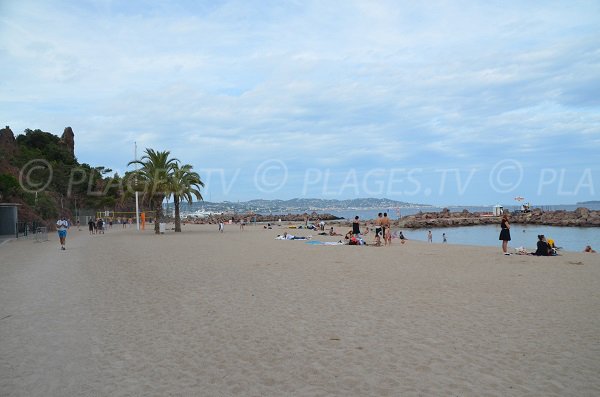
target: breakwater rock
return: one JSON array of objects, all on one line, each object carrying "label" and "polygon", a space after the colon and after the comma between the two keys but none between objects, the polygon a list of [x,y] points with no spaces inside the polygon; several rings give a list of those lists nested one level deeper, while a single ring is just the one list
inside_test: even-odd
[{"label": "breakwater rock", "polygon": [[210,223],[227,222],[231,219],[234,223],[238,223],[244,220],[251,223],[255,219],[256,222],[266,222],[277,223],[280,219],[282,223],[284,222],[300,222],[304,223],[307,219],[310,223],[314,223],[318,220],[329,221],[344,219],[330,214],[318,214],[314,212],[310,214],[274,214],[270,215],[252,214],[231,214],[213,215],[206,218],[191,219],[187,220],[197,223]]},{"label": "breakwater rock", "polygon": [[[472,212],[465,210],[453,213],[446,209],[439,212],[421,213],[404,217],[400,220],[394,222],[395,226],[406,228],[416,228],[470,226],[478,225],[499,224],[502,217],[492,215],[488,213]],[[574,211],[556,210],[558,211],[546,211],[536,208],[530,212],[524,213],[514,213],[509,215],[509,222],[512,224],[522,224],[579,227],[600,227],[600,211],[596,211],[585,208],[578,208]]]}]

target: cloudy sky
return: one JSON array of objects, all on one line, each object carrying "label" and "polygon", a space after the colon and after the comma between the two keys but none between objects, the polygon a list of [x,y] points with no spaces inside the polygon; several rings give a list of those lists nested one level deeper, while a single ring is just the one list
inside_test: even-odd
[{"label": "cloudy sky", "polygon": [[522,1],[274,1],[56,1],[2,0],[0,4],[0,121],[17,133],[37,128],[60,135],[66,126],[74,128],[78,161],[107,166],[122,173],[134,155],[134,146],[170,151],[174,157],[193,165],[207,183],[204,197],[213,201],[264,198],[323,197],[327,198],[382,197],[433,205],[514,203],[514,197],[522,196],[533,204],[559,204],[600,198],[600,1],[526,2]]}]

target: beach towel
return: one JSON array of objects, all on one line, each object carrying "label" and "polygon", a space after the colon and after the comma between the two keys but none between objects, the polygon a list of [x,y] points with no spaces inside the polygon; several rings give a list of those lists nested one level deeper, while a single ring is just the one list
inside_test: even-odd
[{"label": "beach towel", "polygon": [[313,241],[307,241],[304,243],[312,245],[326,245],[331,246],[344,245],[344,243],[340,242],[331,242]]}]

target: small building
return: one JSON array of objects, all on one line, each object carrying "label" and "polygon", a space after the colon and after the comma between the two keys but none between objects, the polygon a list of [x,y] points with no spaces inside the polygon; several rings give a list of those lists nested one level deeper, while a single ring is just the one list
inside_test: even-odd
[{"label": "small building", "polygon": [[18,213],[17,208],[20,204],[12,203],[0,203],[0,235],[5,235],[16,236],[17,232],[18,217]]},{"label": "small building", "polygon": [[493,208],[493,212],[494,216],[499,216],[503,215],[503,206],[496,204]]}]

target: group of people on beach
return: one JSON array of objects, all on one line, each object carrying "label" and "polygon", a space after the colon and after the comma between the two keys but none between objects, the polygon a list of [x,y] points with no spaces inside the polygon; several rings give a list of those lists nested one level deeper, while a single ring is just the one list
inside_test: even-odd
[{"label": "group of people on beach", "polygon": [[[391,223],[387,213],[382,213],[380,212],[373,223],[375,234],[375,240],[373,245],[378,246],[382,246],[382,239],[385,246],[391,245],[392,238]],[[360,229],[360,221],[359,216],[356,215],[352,223],[352,229],[344,236],[349,245],[367,245],[363,238],[363,234]],[[399,237],[403,243],[406,241],[401,231]],[[365,226],[365,235],[369,234],[369,227]]]},{"label": "group of people on beach", "polygon": [[[97,234],[104,234],[106,224],[104,220],[105,219],[99,218],[95,219],[95,221],[92,217],[88,222],[88,227],[89,233],[90,235]],[[112,220],[108,226],[112,227]]]}]

